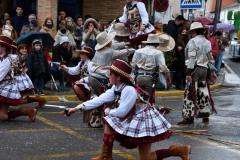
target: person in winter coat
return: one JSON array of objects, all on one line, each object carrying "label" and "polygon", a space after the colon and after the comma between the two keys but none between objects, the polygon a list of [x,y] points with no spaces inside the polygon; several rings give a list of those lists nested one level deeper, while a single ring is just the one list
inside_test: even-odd
[{"label": "person in winter coat", "polygon": [[[72,54],[72,47],[70,46],[70,42],[68,37],[66,36],[62,36],[61,39],[60,43],[54,46],[53,53],[52,61],[55,62],[57,62],[61,64],[65,64],[68,67],[75,67],[75,65],[71,62]],[[63,76],[64,72],[63,71],[59,69],[59,65],[54,64],[53,67],[57,70],[57,74],[60,84],[59,88],[63,88]],[[66,86],[70,87],[70,84],[68,83],[67,82]]]},{"label": "person in winter coat", "polygon": [[39,32],[41,29],[41,27],[37,25],[36,20],[37,19],[35,14],[30,14],[29,17],[29,24],[23,26],[21,32],[20,31],[20,36],[22,36],[29,32]]},{"label": "person in winter coat", "polygon": [[34,95],[38,94],[37,90],[38,88],[38,83],[39,85],[39,95],[44,95],[42,90],[43,88],[44,82],[44,78],[45,78],[49,79],[51,75],[50,70],[47,59],[45,55],[45,51],[42,50],[42,44],[41,40],[35,39],[32,43],[34,49],[30,52],[27,58],[27,65],[28,71],[27,73],[28,75],[31,79],[35,88],[34,93]]},{"label": "person in winter coat", "polygon": [[82,47],[81,46],[83,35],[82,31],[83,33],[83,19],[80,17],[78,17],[76,23],[77,24],[75,28],[74,35],[74,39],[76,43],[76,48],[80,50],[81,50]]},{"label": "person in winter coat", "polygon": [[95,47],[97,44],[96,38],[100,32],[99,27],[99,26],[96,20],[92,18],[90,18],[86,20],[84,24],[83,31],[84,29],[83,36],[83,40],[85,44],[85,46],[91,47],[94,51],[94,55],[95,53]]},{"label": "person in winter coat", "polygon": [[55,41],[54,46],[55,46],[60,43],[61,37],[66,36],[68,37],[70,44],[72,47],[76,47],[76,43],[75,43],[74,39],[69,30],[67,30],[66,24],[61,23],[60,25],[59,23],[59,29],[57,33],[57,34],[54,39]]},{"label": "person in winter coat", "polygon": [[218,56],[220,53],[219,49],[219,45],[221,45],[220,41],[221,35],[222,37],[222,32],[220,31],[216,31],[213,35],[208,38],[208,39],[211,43],[212,49],[212,53],[213,57],[215,60],[216,61],[218,57]]},{"label": "person in winter coat", "polygon": [[9,20],[8,18],[5,22],[5,23],[1,29],[0,30],[0,35],[4,35],[9,36],[12,40],[17,41],[18,38],[17,33],[13,26],[12,25],[10,18]]},{"label": "person in winter coat", "polygon": [[53,22],[52,18],[46,18],[43,25],[41,30],[39,31],[41,32],[45,32],[50,34],[53,39],[54,39],[57,33],[57,31],[53,24]]},{"label": "person in winter coat", "polygon": [[75,23],[71,17],[66,17],[65,19],[65,23],[67,26],[66,25],[67,29],[67,31],[68,29],[74,38],[74,33],[76,24]]},{"label": "person in winter coat", "polygon": [[177,67],[176,68],[176,88],[180,90],[184,90],[185,78],[184,69],[185,71],[185,48],[189,40],[187,33],[186,35],[187,30],[185,28],[181,28],[179,31],[179,34],[177,40],[177,49],[175,51],[175,57],[179,58],[178,59],[178,61],[176,63]]}]

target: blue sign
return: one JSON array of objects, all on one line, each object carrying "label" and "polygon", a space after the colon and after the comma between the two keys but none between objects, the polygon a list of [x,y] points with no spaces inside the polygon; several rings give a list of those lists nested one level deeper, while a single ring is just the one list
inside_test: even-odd
[{"label": "blue sign", "polygon": [[198,9],[202,8],[203,4],[203,0],[181,0],[180,5],[180,9]]}]

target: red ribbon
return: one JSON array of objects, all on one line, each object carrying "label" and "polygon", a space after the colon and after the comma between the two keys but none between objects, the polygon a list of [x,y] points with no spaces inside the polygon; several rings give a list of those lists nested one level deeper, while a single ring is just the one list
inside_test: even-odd
[{"label": "red ribbon", "polygon": [[138,93],[148,93],[148,92],[139,87],[137,83],[135,86],[137,88],[135,88]]},{"label": "red ribbon", "polygon": [[104,143],[108,143],[110,147],[113,147],[113,142],[115,138],[115,136],[113,135],[104,134],[104,138],[103,141]]}]

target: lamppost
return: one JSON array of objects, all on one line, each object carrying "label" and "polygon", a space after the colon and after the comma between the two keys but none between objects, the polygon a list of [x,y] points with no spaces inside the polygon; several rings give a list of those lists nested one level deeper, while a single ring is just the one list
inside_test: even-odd
[{"label": "lamppost", "polygon": [[205,4],[204,11],[204,18],[205,16],[206,8],[207,0],[205,0]]}]

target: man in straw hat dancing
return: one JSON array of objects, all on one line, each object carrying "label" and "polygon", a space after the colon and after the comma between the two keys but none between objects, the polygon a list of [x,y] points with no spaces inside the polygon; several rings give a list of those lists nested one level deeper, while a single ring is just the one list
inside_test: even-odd
[{"label": "man in straw hat dancing", "polygon": [[183,109],[182,113],[184,120],[176,124],[181,125],[194,125],[194,116],[197,118],[203,118],[203,123],[207,124],[209,123],[210,109],[216,114],[218,114],[214,106],[214,103],[211,97],[209,86],[207,79],[207,72],[208,68],[210,69],[212,78],[215,82],[217,79],[215,72],[214,61],[211,50],[211,43],[205,38],[204,33],[209,28],[201,26],[203,25],[199,22],[195,22],[191,25],[191,29],[187,33],[193,37],[188,43],[186,47],[186,60],[185,62],[187,70],[186,72],[187,76],[186,75],[187,82],[185,90],[184,99]]},{"label": "man in straw hat dancing", "polygon": [[111,103],[108,108],[105,109],[105,115],[102,119],[105,124],[104,129],[104,135],[101,155],[95,158],[90,158],[90,160],[113,160],[112,154],[113,146],[113,141],[116,140],[121,143],[120,145],[128,149],[133,149],[138,147],[141,160],[161,160],[168,157],[175,156],[181,157],[184,160],[189,160],[190,148],[188,145],[182,146],[170,146],[169,149],[162,149],[152,152],[151,151],[151,147],[152,143],[164,140],[170,136],[169,129],[171,126],[165,118],[159,114],[159,112],[147,102],[143,100],[138,93],[130,75],[132,71],[132,66],[126,61],[117,59],[113,64],[113,65],[105,68],[110,70],[109,80],[112,87],[100,96],[89,101],[83,103],[74,108],[68,108],[68,114],[72,114],[80,110],[89,110],[100,106],[105,103]]},{"label": "man in straw hat dancing", "polygon": [[136,83],[143,89],[148,92],[148,97],[146,94],[144,97],[145,101],[147,98],[152,105],[154,102],[154,96],[156,84],[158,80],[167,87],[167,85],[171,82],[169,69],[167,67],[165,63],[165,60],[164,55],[162,51],[169,51],[173,49],[175,45],[174,41],[171,37],[166,34],[149,34],[147,41],[141,41],[147,45],[143,48],[138,50],[134,53],[133,60],[132,59],[133,72],[135,79]]},{"label": "man in straw hat dancing", "polygon": [[129,39],[128,41],[132,44],[135,44],[139,42],[143,41],[147,39],[149,33],[151,33],[155,34],[156,32],[154,28],[149,21],[148,14],[146,10],[145,4],[143,2],[139,2],[142,0],[125,0],[127,1],[127,5],[124,7],[124,11],[123,16],[115,20],[116,23],[120,22],[125,23],[127,27],[128,27],[130,32]]},{"label": "man in straw hat dancing", "polygon": [[[93,64],[91,69],[91,73],[89,77],[89,82],[91,89],[92,98],[91,99],[105,92],[110,86],[109,82],[107,77],[109,76],[109,70],[105,69],[103,69],[104,67],[112,65],[115,60],[119,58],[124,56],[128,56],[130,54],[134,53],[135,49],[125,49],[125,45],[124,44],[118,45],[120,44],[112,44],[112,41],[116,34],[115,32],[108,34],[105,32],[101,32],[96,38],[98,43],[95,48],[96,52],[93,59],[92,60]],[[101,120],[100,122],[101,114],[101,108],[96,109],[92,110],[92,118],[89,124],[92,127],[100,127],[101,125]]]}]

